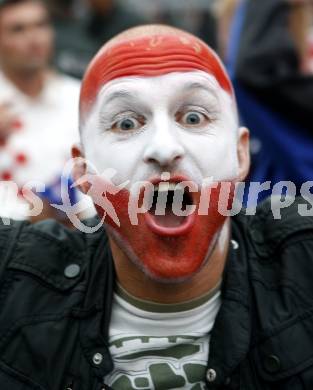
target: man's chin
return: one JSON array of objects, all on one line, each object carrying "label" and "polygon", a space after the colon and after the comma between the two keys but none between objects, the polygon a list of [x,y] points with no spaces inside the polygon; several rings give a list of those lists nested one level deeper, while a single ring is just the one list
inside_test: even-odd
[{"label": "man's chin", "polygon": [[[206,213],[201,213],[196,210],[187,217],[177,217],[171,210],[166,212],[164,216],[159,217],[156,213],[147,212],[138,214],[136,224],[133,224],[129,212],[129,191],[122,191],[107,197],[116,213],[115,219],[118,220],[118,224],[106,214],[104,208],[96,205],[98,213],[101,218],[105,215],[105,224],[108,232],[117,245],[116,250],[117,254],[113,253],[115,262],[124,262],[124,267],[127,267],[127,261],[131,261],[142,273],[152,279],[165,283],[176,283],[188,280],[201,270],[213,248],[220,231],[227,218],[218,211],[220,190],[221,186],[217,188],[212,190],[209,206]],[[199,207],[200,193],[193,194],[192,203]]]},{"label": "man's chin", "polygon": [[25,74],[26,75],[30,75],[36,74],[41,71],[46,70],[48,66],[48,61],[39,59],[38,60],[34,59],[33,60],[20,64],[20,72]]},{"label": "man's chin", "polygon": [[130,261],[142,274],[144,276],[155,282],[163,284],[177,284],[186,282],[192,279],[195,275],[199,273],[207,263],[216,245],[218,234],[214,237],[204,250],[196,251],[192,257],[189,251],[184,253],[179,250],[179,244],[175,238],[160,238],[161,241],[159,246],[155,246],[153,251],[143,245],[139,254],[135,253],[131,245],[114,229],[110,225],[106,225],[107,232],[114,241],[119,250],[126,261]]}]

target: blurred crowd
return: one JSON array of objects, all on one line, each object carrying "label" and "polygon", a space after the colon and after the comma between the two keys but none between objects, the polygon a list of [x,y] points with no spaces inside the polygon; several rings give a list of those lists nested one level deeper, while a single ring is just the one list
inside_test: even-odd
[{"label": "blurred crowd", "polygon": [[198,0],[191,2],[180,2],[173,8],[174,0],[171,6],[162,1],[90,0],[50,0],[52,16],[56,31],[56,42],[55,65],[62,71],[79,78],[83,75],[87,64],[102,44],[122,30],[141,24],[150,23],[164,23],[185,29],[196,34],[216,48],[216,21],[208,5],[210,1],[203,4]]},{"label": "blurred crowd", "polygon": [[[34,212],[30,219],[34,220],[51,217],[66,221],[66,217],[49,205],[53,203],[61,203],[60,188],[64,163],[69,158],[71,145],[78,140],[78,110],[79,84],[88,63],[103,43],[124,29],[143,23],[163,23],[173,25],[194,33],[219,52],[230,72],[236,91],[241,122],[251,130],[251,152],[254,159],[249,180],[262,182],[271,181],[271,185],[282,180],[295,182],[295,188],[298,193],[302,183],[313,179],[313,0],[195,0],[191,1],[153,0],[0,0],[0,169],[1,181],[16,183],[16,187],[0,186],[0,216],[25,219],[33,203],[32,193],[36,193],[44,203],[44,211],[38,215]],[[23,189],[25,183],[38,180],[47,184],[43,190],[36,183]],[[82,196],[71,189],[71,201],[75,203]],[[90,216],[93,212],[88,199],[83,198],[90,210],[81,217]]]}]

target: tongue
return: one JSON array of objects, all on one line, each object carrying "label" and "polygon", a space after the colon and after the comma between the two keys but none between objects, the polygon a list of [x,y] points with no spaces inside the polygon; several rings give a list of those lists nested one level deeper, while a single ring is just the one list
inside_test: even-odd
[{"label": "tongue", "polygon": [[165,215],[153,215],[156,224],[160,226],[165,227],[173,228],[181,226],[184,222],[186,218],[187,217],[181,216],[176,216],[171,209],[167,207],[165,213]]}]

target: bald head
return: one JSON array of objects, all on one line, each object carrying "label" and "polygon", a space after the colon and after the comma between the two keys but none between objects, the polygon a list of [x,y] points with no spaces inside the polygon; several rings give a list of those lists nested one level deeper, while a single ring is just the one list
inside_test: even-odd
[{"label": "bald head", "polygon": [[185,72],[199,70],[214,76],[222,88],[232,96],[233,88],[226,72],[217,54],[200,39],[186,32],[167,25],[144,25],[129,29],[119,34],[106,43],[91,62],[85,74],[82,85],[80,100],[80,129],[94,104],[100,89],[108,82],[118,78],[134,76],[152,77],[174,72]]}]

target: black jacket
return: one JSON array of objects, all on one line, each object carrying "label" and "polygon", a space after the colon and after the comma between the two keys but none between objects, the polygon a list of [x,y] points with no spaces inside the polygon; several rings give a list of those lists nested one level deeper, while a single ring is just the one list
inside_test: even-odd
[{"label": "black jacket", "polygon": [[[1,252],[0,287],[0,390],[99,390],[108,388],[103,384],[103,378],[113,367],[108,348],[108,331],[114,281],[114,270],[107,239],[103,230],[91,235],[69,230],[49,220],[35,225],[17,223],[1,227],[0,244]],[[222,305],[213,328],[208,363],[208,389],[265,390],[313,390],[313,217],[299,217],[297,205],[282,210],[282,220],[273,220],[270,204],[266,203],[259,207],[256,217],[242,215],[232,218],[232,237],[239,243],[239,248],[231,246],[222,284]]]}]

